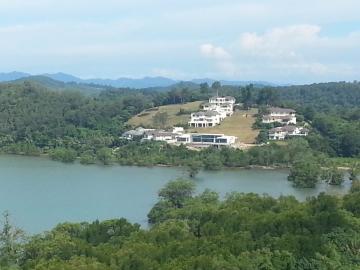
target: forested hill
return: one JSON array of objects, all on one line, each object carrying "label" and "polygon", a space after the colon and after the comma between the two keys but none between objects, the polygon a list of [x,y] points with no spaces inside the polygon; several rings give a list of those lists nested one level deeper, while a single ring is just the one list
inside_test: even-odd
[{"label": "forested hill", "polygon": [[0,83],[0,88],[4,89],[5,88],[21,88],[25,84],[31,84],[35,88],[45,88],[49,90],[58,91],[77,91],[82,93],[86,95],[98,95],[100,92],[111,89],[113,88],[111,87],[101,85],[89,84],[85,84],[73,82],[67,82],[67,83],[55,80],[45,76],[32,76],[30,77],[22,78],[15,80],[11,82],[6,82]]},{"label": "forested hill", "polygon": [[351,83],[347,82],[332,82],[328,83],[324,83],[305,85],[294,86],[284,87],[279,87],[275,88],[279,94],[281,99],[290,101],[294,103],[302,106],[312,104],[319,106],[317,107],[326,106],[331,106],[336,105],[343,106],[360,107],[360,82],[355,82]]},{"label": "forested hill", "polygon": [[[162,87],[150,87],[137,90],[134,88],[117,88],[109,86],[96,84],[58,81],[46,76],[31,76],[13,81],[0,83],[0,89],[9,88],[19,88],[24,84],[30,84],[35,88],[45,88],[49,90],[66,91],[76,91],[90,95],[96,95],[105,91],[116,92],[121,95],[126,90],[142,92],[154,92],[165,93],[169,101],[161,100],[157,103],[162,104],[186,102],[204,99],[215,94],[219,89],[219,94],[224,95],[233,95],[240,103],[244,98],[244,90],[250,86],[218,85],[215,84],[215,88],[210,86],[206,83],[188,82],[179,82],[170,86]],[[264,85],[258,85],[251,88],[251,100],[252,104],[258,104],[276,102],[284,103],[285,102],[291,103],[295,106],[304,106],[309,105],[318,106],[319,108],[333,106],[341,106],[360,107],[360,82],[330,82],[328,83],[321,83],[305,85],[284,86],[272,87]]]},{"label": "forested hill", "polygon": [[126,128],[125,123],[132,116],[148,108],[169,104],[182,103],[207,99],[218,91],[221,95],[232,95],[245,107],[261,107],[270,105],[291,107],[297,110],[300,118],[310,123],[313,128],[311,135],[307,139],[313,149],[331,156],[356,157],[360,155],[360,83],[330,83],[301,86],[255,88],[251,86],[243,87],[223,86],[219,83],[215,83],[211,86],[205,84],[195,85],[179,84],[167,91],[156,89],[129,89],[101,88],[95,90],[102,90],[99,94],[89,95],[84,95],[88,87],[94,89],[98,86],[85,86],[74,84],[67,84],[39,77],[36,81],[27,80],[10,83],[0,84],[0,150],[10,153],[26,153],[46,151],[60,147],[75,150],[77,156],[88,150],[95,151],[103,147],[112,148],[119,146],[119,137]]},{"label": "forested hill", "polygon": [[77,91],[52,91],[38,83],[26,81],[22,83],[4,84],[0,86],[0,134],[15,142],[21,141],[32,142],[39,146],[51,145],[50,140],[61,139],[68,137],[76,138],[82,134],[97,132],[103,134],[120,135],[123,130],[123,125],[129,117],[139,112],[147,107],[153,106],[152,101],[152,97],[148,99],[138,91],[132,91],[131,94],[125,91],[119,91],[117,97],[108,97],[104,95],[100,97],[93,97],[84,95]]}]

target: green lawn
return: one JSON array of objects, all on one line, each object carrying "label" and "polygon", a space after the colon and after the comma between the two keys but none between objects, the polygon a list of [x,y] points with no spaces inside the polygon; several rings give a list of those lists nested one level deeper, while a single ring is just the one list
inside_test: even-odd
[{"label": "green lawn", "polygon": [[177,115],[181,109],[188,111],[196,111],[200,109],[200,105],[203,101],[197,101],[195,102],[190,102],[190,103],[170,105],[162,106],[150,109],[151,110],[146,110],[135,116],[131,118],[128,122],[128,124],[134,127],[140,126],[147,127],[154,127],[152,117],[158,112],[166,112],[168,115],[168,120],[166,126],[169,127],[175,126],[180,124],[185,126],[188,122],[190,117],[190,113],[187,114]]},{"label": "green lawn", "polygon": [[237,111],[230,117],[228,117],[218,125],[214,127],[190,129],[191,132],[201,132],[230,135],[238,137],[239,142],[249,144],[254,143],[257,136],[260,130],[253,130],[252,126],[255,121],[255,114],[257,113],[257,109],[252,109],[248,111]]},{"label": "green lawn", "polygon": [[[239,138],[239,142],[249,144],[254,143],[259,131],[252,129],[252,126],[255,121],[255,114],[257,113],[257,109],[253,109],[246,111],[241,110],[235,112],[232,117],[228,117],[219,125],[214,127],[204,128],[189,129],[188,132],[201,132],[231,135]],[[200,109],[200,105],[203,101],[198,101],[189,103],[162,106],[146,110],[131,118],[127,123],[133,127],[141,126],[149,128],[155,128],[152,118],[158,112],[167,112],[168,116],[167,127],[172,127],[178,125],[186,125],[188,122],[190,117],[190,113],[187,114],[177,115],[181,109],[188,111],[196,111]]]}]

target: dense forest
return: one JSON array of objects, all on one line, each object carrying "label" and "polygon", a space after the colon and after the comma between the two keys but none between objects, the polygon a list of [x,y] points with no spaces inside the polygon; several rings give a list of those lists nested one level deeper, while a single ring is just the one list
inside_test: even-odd
[{"label": "dense forest", "polygon": [[[159,89],[126,89],[104,88],[98,95],[84,95],[83,85],[76,91],[76,85],[71,84],[71,91],[66,87],[59,89],[54,82],[45,84],[41,81],[26,81],[0,84],[0,151],[15,154],[38,155],[45,152],[56,160],[72,161],[79,156],[83,163],[106,162],[112,160],[122,163],[130,163],[123,154],[119,155],[113,151],[120,148],[131,158],[128,148],[135,152],[146,151],[147,146],[139,143],[133,144],[119,139],[122,132],[127,129],[126,122],[129,118],[145,109],[166,104],[174,104],[206,99],[218,91],[224,95],[233,95],[245,108],[256,107],[261,108],[268,105],[285,106],[297,109],[299,121],[305,121],[311,125],[312,129],[307,141],[312,151],[331,157],[360,157],[360,83],[331,83],[285,87],[269,87],[257,88],[250,85],[246,87],[222,86],[218,82],[209,87],[206,83],[197,86],[193,84],[179,83],[169,90]],[[262,137],[259,142],[266,141],[266,133],[261,132]],[[155,160],[151,158],[144,163],[153,165]],[[196,157],[196,153],[189,151],[185,155]],[[277,147],[273,146],[260,150],[265,152],[269,148],[273,149]],[[278,162],[266,162],[267,166]],[[229,162],[222,162],[226,167]],[[255,164],[251,161],[244,164]],[[137,165],[144,162],[136,161]],[[264,161],[257,165],[264,165]]]},{"label": "dense forest", "polygon": [[305,121],[309,122],[313,128],[313,132],[308,140],[312,148],[325,153],[331,156],[352,157],[359,157],[360,153],[360,82],[349,83],[341,82],[339,83],[331,83],[315,84],[307,86],[296,86],[281,88],[278,89],[281,99],[284,100],[283,104],[288,104],[299,112],[303,116]]},{"label": "dense forest", "polygon": [[4,226],[0,234],[0,269],[17,270],[60,270],[115,270],[204,269],[208,270],[229,269],[256,270],[261,269],[272,270],[352,270],[359,269],[360,261],[360,182],[354,181],[351,192],[342,198],[322,194],[299,203],[294,197],[281,197],[277,199],[264,195],[232,193],[222,200],[218,194],[209,190],[196,195],[194,183],[186,180],[176,180],[169,183],[159,191],[159,200],[148,214],[150,226],[147,230],[141,229],[139,225],[130,223],[124,219],[117,219],[100,222],[71,224],[67,223],[61,224],[49,232],[25,238],[23,233],[12,224],[7,213],[4,218]]}]

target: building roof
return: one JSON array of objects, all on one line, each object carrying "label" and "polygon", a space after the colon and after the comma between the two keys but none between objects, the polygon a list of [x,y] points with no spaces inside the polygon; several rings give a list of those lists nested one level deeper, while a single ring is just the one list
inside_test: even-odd
[{"label": "building roof", "polygon": [[235,136],[222,134],[212,133],[188,133],[184,135],[199,136],[214,136],[218,138],[238,138]]},{"label": "building roof", "polygon": [[225,99],[230,100],[231,100],[235,101],[236,99],[234,97],[230,96],[225,96]]},{"label": "building roof", "polygon": [[283,131],[288,132],[292,132],[296,130],[297,128],[298,130],[298,127],[290,125],[286,125],[286,126],[281,127]]},{"label": "building roof", "polygon": [[271,107],[270,109],[269,107],[269,112],[272,113],[295,113],[296,111],[292,109],[287,108]]},{"label": "building roof", "polygon": [[264,120],[270,120],[274,118],[273,116],[269,115],[265,115],[261,118]]},{"label": "building roof", "polygon": [[130,130],[123,133],[122,136],[142,136],[147,130],[141,127],[138,127],[138,128],[134,130]]},{"label": "building roof", "polygon": [[284,120],[292,120],[288,117],[290,116],[278,116],[264,115],[262,119],[265,120],[279,119]]},{"label": "building roof", "polygon": [[145,132],[145,134],[155,136],[153,137],[168,136],[172,136],[179,135],[175,133],[162,130],[152,130],[154,131],[149,131]]},{"label": "building roof", "polygon": [[219,106],[222,107],[228,107],[233,105],[230,103],[223,103]]},{"label": "building roof", "polygon": [[217,100],[219,98],[225,98],[227,100],[231,100],[235,101],[235,98],[231,96],[214,96],[209,99],[210,100]]},{"label": "building roof", "polygon": [[215,111],[201,111],[199,112],[193,113],[193,116],[196,117],[203,117],[201,116],[210,117],[219,115],[219,113]]},{"label": "building roof", "polygon": [[298,129],[300,133],[304,134],[309,132],[310,131],[306,128],[297,127],[292,125],[285,125],[287,126],[278,127],[270,129],[269,132],[271,134],[273,134],[277,132],[293,132],[297,129]]},{"label": "building roof", "polygon": [[292,132],[296,130],[297,128],[296,126],[286,125],[287,126],[273,128],[269,130],[269,133],[272,134],[278,132]]},{"label": "building roof", "polygon": [[279,132],[282,132],[283,131],[281,127],[275,127],[277,128],[273,128],[269,130],[269,133],[272,134]]}]

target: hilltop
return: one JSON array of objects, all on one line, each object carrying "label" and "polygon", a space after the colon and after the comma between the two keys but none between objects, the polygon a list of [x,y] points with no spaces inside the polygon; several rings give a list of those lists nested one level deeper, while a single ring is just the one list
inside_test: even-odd
[{"label": "hilltop", "polygon": [[[236,110],[233,116],[227,118],[217,126],[206,128],[193,128],[188,130],[189,132],[200,133],[227,134],[225,135],[235,136],[239,138],[239,142],[249,144],[255,143],[255,141],[259,131],[252,128],[253,125],[256,119],[255,116],[257,112],[256,108],[248,111],[242,110]],[[169,128],[176,125],[187,126],[191,113],[199,110],[202,101],[196,101],[182,104],[168,105],[151,108],[143,111],[137,115],[132,117],[127,123],[133,127],[138,127],[140,126],[150,128],[156,128],[153,122],[153,118],[158,112],[162,113],[166,112],[168,116],[167,125]]]}]

